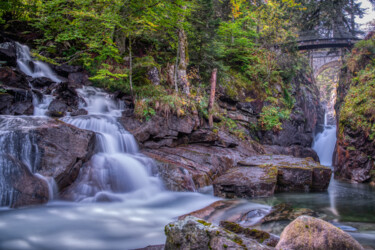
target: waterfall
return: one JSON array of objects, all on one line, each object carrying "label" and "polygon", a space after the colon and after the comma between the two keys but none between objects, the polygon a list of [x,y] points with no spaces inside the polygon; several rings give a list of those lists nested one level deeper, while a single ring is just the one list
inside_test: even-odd
[{"label": "waterfall", "polygon": [[86,102],[80,105],[88,111],[88,115],[72,117],[65,117],[60,120],[80,128],[90,130],[96,132],[96,153],[81,171],[76,181],[76,184],[71,191],[75,200],[94,201],[101,200],[105,195],[105,199],[116,200],[122,199],[114,195],[114,193],[127,193],[142,190],[146,193],[150,194],[157,190],[161,190],[162,186],[160,180],[156,177],[152,176],[152,168],[154,168],[152,161],[138,152],[138,147],[133,135],[126,131],[123,127],[116,119],[121,116],[124,106],[122,102],[116,102],[110,95],[99,89],[91,87],[85,87],[77,90],[79,94]]},{"label": "waterfall", "polygon": [[40,61],[33,60],[30,54],[30,50],[27,45],[22,45],[18,43],[16,43],[16,50],[17,62],[19,69],[25,73],[25,74],[30,76],[34,78],[45,77],[50,79],[55,82],[61,82],[57,75],[53,73],[53,72],[47,64]]},{"label": "waterfall", "polygon": [[[319,157],[321,164],[325,166],[332,167],[332,160],[337,138],[336,137],[336,126],[331,126],[327,125],[327,113],[325,113],[323,131],[315,136],[314,142],[312,148],[315,150]],[[332,174],[330,185],[328,189],[329,196],[331,208],[330,209],[334,215],[338,216],[339,214],[336,208],[336,203],[335,199],[336,193],[334,178]]]}]

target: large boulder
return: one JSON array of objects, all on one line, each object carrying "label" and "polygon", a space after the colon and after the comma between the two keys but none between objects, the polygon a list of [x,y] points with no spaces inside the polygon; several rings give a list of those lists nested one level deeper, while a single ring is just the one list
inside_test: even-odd
[{"label": "large boulder", "polygon": [[41,157],[38,172],[39,173],[45,176],[49,176],[54,178],[60,190],[72,184],[77,177],[81,167],[85,162],[89,160],[94,153],[96,136],[94,132],[80,129],[60,121],[54,121],[43,126],[36,128],[35,132],[37,136],[37,143]]},{"label": "large boulder", "polygon": [[35,117],[26,117],[0,116],[0,128],[3,132],[2,136],[4,145],[11,154],[19,154],[16,159],[29,162],[31,173],[38,173],[46,177],[50,177],[54,178],[60,191],[75,181],[83,163],[90,159],[94,152],[95,144],[95,134],[90,131],[79,129],[60,121],[47,118]]},{"label": "large boulder", "polygon": [[0,205],[4,206],[5,205],[15,208],[23,206],[32,205],[37,205],[42,204],[48,202],[49,196],[49,190],[47,182],[41,178],[33,174],[28,167],[24,163],[10,155],[6,155],[2,154],[0,157],[0,165],[3,172],[3,176],[0,176],[1,186]]},{"label": "large boulder", "polygon": [[165,233],[167,237],[165,247],[166,250],[185,249],[194,249],[196,250],[213,249],[273,249],[261,244],[256,240],[242,236],[219,227],[200,219],[189,216],[182,220],[168,224],[165,228]]},{"label": "large boulder", "polygon": [[221,197],[229,198],[240,197],[238,198],[255,197],[263,197],[273,195],[274,191],[322,191],[327,189],[329,184],[332,171],[327,167],[321,165],[310,158],[298,158],[282,155],[259,155],[257,156],[248,157],[243,160],[238,162],[237,167],[230,169],[214,182],[214,194]]},{"label": "large boulder", "polygon": [[361,250],[363,247],[347,233],[329,223],[319,219],[307,216],[300,216],[286,227],[282,233],[279,242],[276,247],[276,249],[288,249],[292,250],[296,249],[316,250],[335,249]]},{"label": "large boulder", "polygon": [[278,171],[276,167],[238,167],[229,169],[226,173],[215,180],[213,184],[214,190],[214,195],[226,198],[238,198],[261,197],[267,197],[273,195],[276,187],[277,177],[277,173]]}]

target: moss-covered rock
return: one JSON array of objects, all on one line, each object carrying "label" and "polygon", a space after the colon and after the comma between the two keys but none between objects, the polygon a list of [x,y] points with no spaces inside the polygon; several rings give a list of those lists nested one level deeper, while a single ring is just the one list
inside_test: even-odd
[{"label": "moss-covered rock", "polygon": [[273,249],[261,244],[255,240],[240,235],[206,222],[203,220],[190,216],[189,216],[184,219],[173,223],[168,224],[165,228],[165,233],[167,237],[165,246],[165,250],[188,249],[204,250],[207,249],[252,249],[256,250],[261,249]]},{"label": "moss-covered rock", "polygon": [[322,220],[307,216],[300,216],[286,227],[282,233],[278,245],[277,243],[276,249],[294,249],[315,250],[338,249],[342,250],[347,249],[351,249],[356,250],[363,249],[363,247],[347,233],[329,223]]}]

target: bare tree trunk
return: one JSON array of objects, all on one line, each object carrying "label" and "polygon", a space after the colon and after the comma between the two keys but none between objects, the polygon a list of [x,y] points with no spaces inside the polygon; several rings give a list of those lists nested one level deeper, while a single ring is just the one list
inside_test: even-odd
[{"label": "bare tree trunk", "polygon": [[175,88],[175,92],[178,93],[178,66],[180,50],[180,40],[178,40],[178,46],[177,51],[176,60],[174,68],[174,80]]},{"label": "bare tree trunk", "polygon": [[130,69],[129,76],[129,81],[131,93],[132,97],[133,95],[133,91],[132,74],[133,67],[132,62],[132,43],[130,35],[129,37],[129,71]]},{"label": "bare tree trunk", "polygon": [[185,32],[182,28],[178,30],[179,49],[180,59],[177,70],[178,76],[178,82],[179,84],[182,88],[183,93],[187,94],[185,95],[190,95],[190,88],[189,83],[187,77],[187,67],[188,63],[187,50],[188,49],[187,44],[187,37]]},{"label": "bare tree trunk", "polygon": [[210,82],[211,84],[211,90],[209,102],[208,106],[209,122],[209,127],[212,128],[213,126],[213,117],[212,110],[214,105],[215,95],[216,88],[217,76],[217,68],[213,69]]}]

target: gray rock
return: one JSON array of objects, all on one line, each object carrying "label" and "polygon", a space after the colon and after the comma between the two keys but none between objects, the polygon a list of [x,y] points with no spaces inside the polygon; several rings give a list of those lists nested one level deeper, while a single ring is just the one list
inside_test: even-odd
[{"label": "gray rock", "polygon": [[225,174],[216,179],[213,184],[214,191],[214,195],[226,198],[238,198],[261,197],[267,197],[273,195],[275,190],[277,179],[277,168],[267,167],[262,168],[260,167],[237,167],[228,170]]},{"label": "gray rock", "polygon": [[329,223],[319,219],[308,216],[300,216],[286,227],[282,233],[279,242],[276,247],[276,249],[288,249],[292,250],[296,249],[314,250],[337,249],[343,250],[347,249],[360,250],[364,248],[347,233]]}]

